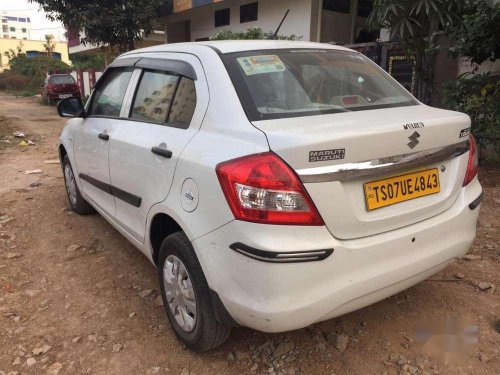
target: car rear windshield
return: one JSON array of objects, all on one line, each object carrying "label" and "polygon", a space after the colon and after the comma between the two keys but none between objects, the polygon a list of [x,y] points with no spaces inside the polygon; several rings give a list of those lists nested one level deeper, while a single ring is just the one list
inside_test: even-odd
[{"label": "car rear windshield", "polygon": [[278,49],[224,54],[222,58],[247,114],[251,121],[304,116],[415,105],[419,104],[408,92],[373,62],[359,53],[347,51],[315,49]]},{"label": "car rear windshield", "polygon": [[49,83],[52,84],[73,84],[76,82],[75,81],[72,76],[68,75],[60,75],[56,76],[51,76],[49,79]]}]

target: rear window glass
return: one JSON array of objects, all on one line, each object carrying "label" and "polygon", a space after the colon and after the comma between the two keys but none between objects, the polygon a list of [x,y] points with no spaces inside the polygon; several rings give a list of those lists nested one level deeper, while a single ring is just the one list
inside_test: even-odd
[{"label": "rear window glass", "polygon": [[252,121],[269,119],[293,117],[414,105],[419,104],[405,89],[398,84],[386,73],[369,59],[358,53],[346,51],[305,49],[296,50],[280,49],[227,54],[223,55],[223,60],[248,116]]},{"label": "rear window glass", "polygon": [[194,81],[188,78],[182,77],[179,83],[171,109],[168,121],[175,124],[179,124],[181,126],[188,126],[190,123],[196,107],[196,101],[197,99]]},{"label": "rear window glass", "polygon": [[68,75],[59,75],[57,76],[51,76],[49,79],[49,83],[52,84],[72,84],[76,83],[72,76]]}]

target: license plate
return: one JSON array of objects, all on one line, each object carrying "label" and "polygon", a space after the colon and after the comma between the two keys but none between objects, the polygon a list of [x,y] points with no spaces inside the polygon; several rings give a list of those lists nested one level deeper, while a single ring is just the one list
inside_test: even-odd
[{"label": "license plate", "polygon": [[68,98],[73,96],[71,95],[73,94],[63,94],[58,96],[60,97],[58,98],[63,99]]},{"label": "license plate", "polygon": [[403,175],[370,182],[364,184],[364,191],[367,210],[369,211],[406,201],[425,196],[435,194],[440,192],[439,170],[436,168]]}]

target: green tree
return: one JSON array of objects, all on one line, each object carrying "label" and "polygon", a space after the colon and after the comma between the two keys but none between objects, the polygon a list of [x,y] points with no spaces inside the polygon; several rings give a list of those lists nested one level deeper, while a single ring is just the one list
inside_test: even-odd
[{"label": "green tree", "polygon": [[[272,32],[263,32],[263,30],[259,28],[250,28],[245,31],[241,32],[234,32],[229,29],[222,30],[211,37],[210,36],[210,40],[248,40],[267,39],[271,39],[274,33]],[[303,38],[298,36],[294,35],[287,36],[283,35],[279,35],[275,38],[282,40],[300,40]]]},{"label": "green tree", "polygon": [[461,15],[461,22],[457,22],[449,25],[446,30],[452,43],[450,51],[454,57],[461,55],[470,57],[472,62],[479,64],[487,60],[494,61],[500,57],[500,1],[494,0],[466,0]]},{"label": "green tree", "polygon": [[434,58],[438,51],[439,47],[435,42],[436,36],[439,32],[461,21],[461,17],[464,0],[375,0],[373,9],[368,18],[368,24],[373,29],[385,28],[390,30],[391,37],[399,40],[406,55],[413,63],[418,78],[417,91],[417,97],[425,103],[429,103],[433,92],[434,70]]},{"label": "green tree", "polygon": [[166,14],[165,8],[171,7],[171,1],[159,0],[94,0],[90,1],[82,0],[28,0],[38,4],[46,12],[49,19],[62,22],[70,30],[80,31],[84,34],[81,40],[83,44],[94,44],[100,46],[109,46],[123,52],[134,49],[136,43],[153,31],[153,21],[157,14]]},{"label": "green tree", "polygon": [[54,36],[51,34],[46,34],[45,37],[45,41],[47,41],[43,44],[43,48],[44,46],[46,56],[51,57],[52,57],[56,47],[54,41]]},{"label": "green tree", "polygon": [[23,50],[23,44],[21,40],[16,48],[16,50],[10,49],[9,50],[7,53],[9,60],[9,61],[13,59],[18,56],[24,55]]}]

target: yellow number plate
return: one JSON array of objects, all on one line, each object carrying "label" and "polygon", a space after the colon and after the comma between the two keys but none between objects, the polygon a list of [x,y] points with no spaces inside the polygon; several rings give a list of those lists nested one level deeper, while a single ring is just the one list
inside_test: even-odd
[{"label": "yellow number plate", "polygon": [[364,185],[365,198],[367,210],[369,211],[388,206],[394,204],[440,192],[439,170],[436,168],[385,179],[366,183]]}]

